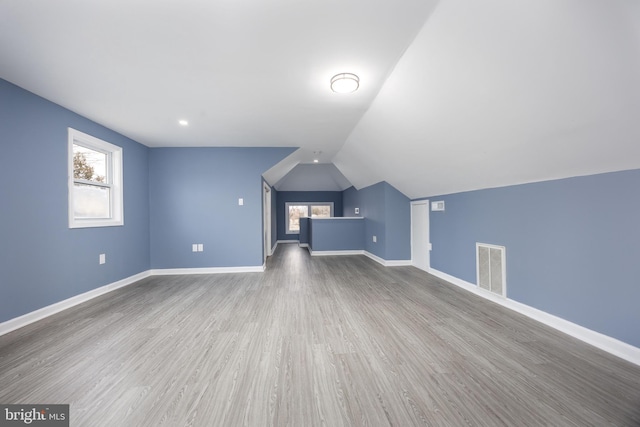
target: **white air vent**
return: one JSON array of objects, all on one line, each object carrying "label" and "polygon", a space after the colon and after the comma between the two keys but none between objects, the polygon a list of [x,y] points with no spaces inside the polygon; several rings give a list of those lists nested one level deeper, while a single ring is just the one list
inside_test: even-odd
[{"label": "white air vent", "polygon": [[504,297],[506,296],[506,270],[505,247],[481,243],[476,243],[477,267],[477,283],[479,287],[483,289]]},{"label": "white air vent", "polygon": [[443,201],[435,201],[431,203],[431,210],[434,211],[444,211],[445,209],[445,202]]}]

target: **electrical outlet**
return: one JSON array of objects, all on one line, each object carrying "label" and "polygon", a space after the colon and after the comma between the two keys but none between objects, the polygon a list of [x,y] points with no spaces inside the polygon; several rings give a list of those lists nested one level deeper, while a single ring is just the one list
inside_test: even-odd
[{"label": "electrical outlet", "polygon": [[377,236],[374,235],[372,240],[373,240],[374,243],[378,242],[377,241]]},{"label": "electrical outlet", "polygon": [[101,264],[101,265],[106,263],[106,254],[100,254],[99,257],[99,264]]}]

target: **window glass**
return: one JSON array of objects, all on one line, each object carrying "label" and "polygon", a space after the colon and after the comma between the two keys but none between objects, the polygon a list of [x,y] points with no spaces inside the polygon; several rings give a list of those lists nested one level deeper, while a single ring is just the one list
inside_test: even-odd
[{"label": "window glass", "polygon": [[69,129],[69,228],[76,228],[112,226],[123,225],[122,155],[122,148],[70,128]]},{"label": "window glass", "polygon": [[85,147],[77,144],[73,144],[73,155],[74,179],[79,179],[96,182],[105,183],[107,182],[107,178],[106,174],[107,170],[107,154],[102,152]]},{"label": "window glass", "polygon": [[285,211],[287,215],[285,226],[286,226],[286,234],[298,234],[300,231],[300,218],[306,217],[319,218],[329,218],[333,216],[333,202],[287,202],[285,205]]},{"label": "window glass", "polygon": [[311,216],[315,218],[315,217],[322,218],[330,218],[331,216],[331,206],[329,205],[313,205],[311,208],[312,215]]},{"label": "window glass", "polygon": [[288,205],[288,231],[292,233],[296,233],[300,231],[299,220],[302,217],[308,217],[308,205]]}]

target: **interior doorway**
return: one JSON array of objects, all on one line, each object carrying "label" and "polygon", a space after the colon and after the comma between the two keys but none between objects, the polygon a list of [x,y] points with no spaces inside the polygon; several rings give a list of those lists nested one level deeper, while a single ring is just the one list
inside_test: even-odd
[{"label": "interior doorway", "polygon": [[431,248],[429,232],[429,200],[411,202],[411,247],[412,265],[428,272],[430,268],[430,252]]},{"label": "interior doorway", "polygon": [[271,235],[271,190],[268,184],[263,182],[263,219],[264,217],[263,226],[263,246],[264,262],[266,262],[268,256],[272,256]]}]

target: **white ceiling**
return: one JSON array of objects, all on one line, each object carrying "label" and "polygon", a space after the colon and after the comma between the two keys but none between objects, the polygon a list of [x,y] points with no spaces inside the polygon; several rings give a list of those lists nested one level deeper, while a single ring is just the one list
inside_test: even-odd
[{"label": "white ceiling", "polygon": [[[333,157],[377,93],[384,81],[435,5],[435,0],[321,0],[163,0],[119,0],[97,1],[75,0],[20,0],[0,2],[0,77],[18,85],[150,146],[291,146],[323,151],[325,162]],[[341,72],[357,73],[361,80],[360,90],[348,97],[329,91],[330,77]],[[189,128],[180,128],[178,119],[189,120]]]},{"label": "white ceiling", "polygon": [[[103,1],[69,0],[0,0],[0,77],[150,146],[288,146],[301,148],[264,177],[272,184],[321,151],[320,162],[333,162],[357,188],[385,180],[412,198],[474,189],[640,167],[640,2],[636,0],[439,0],[352,0],[348,1],[240,0],[115,0]],[[360,91],[350,95],[337,95],[328,90],[329,77],[339,72],[354,72],[361,77]],[[186,129],[176,124],[179,119],[190,120]]]},{"label": "white ceiling", "polygon": [[352,186],[343,174],[338,170],[336,166],[330,163],[318,164],[304,164],[300,163],[282,178],[273,185],[279,191],[342,191]]},{"label": "white ceiling", "polygon": [[464,0],[443,0],[397,65],[376,99],[334,159],[334,163],[357,188],[385,180],[412,198],[626,169],[640,168],[640,1],[554,0],[537,1],[487,0],[479,2]]}]

